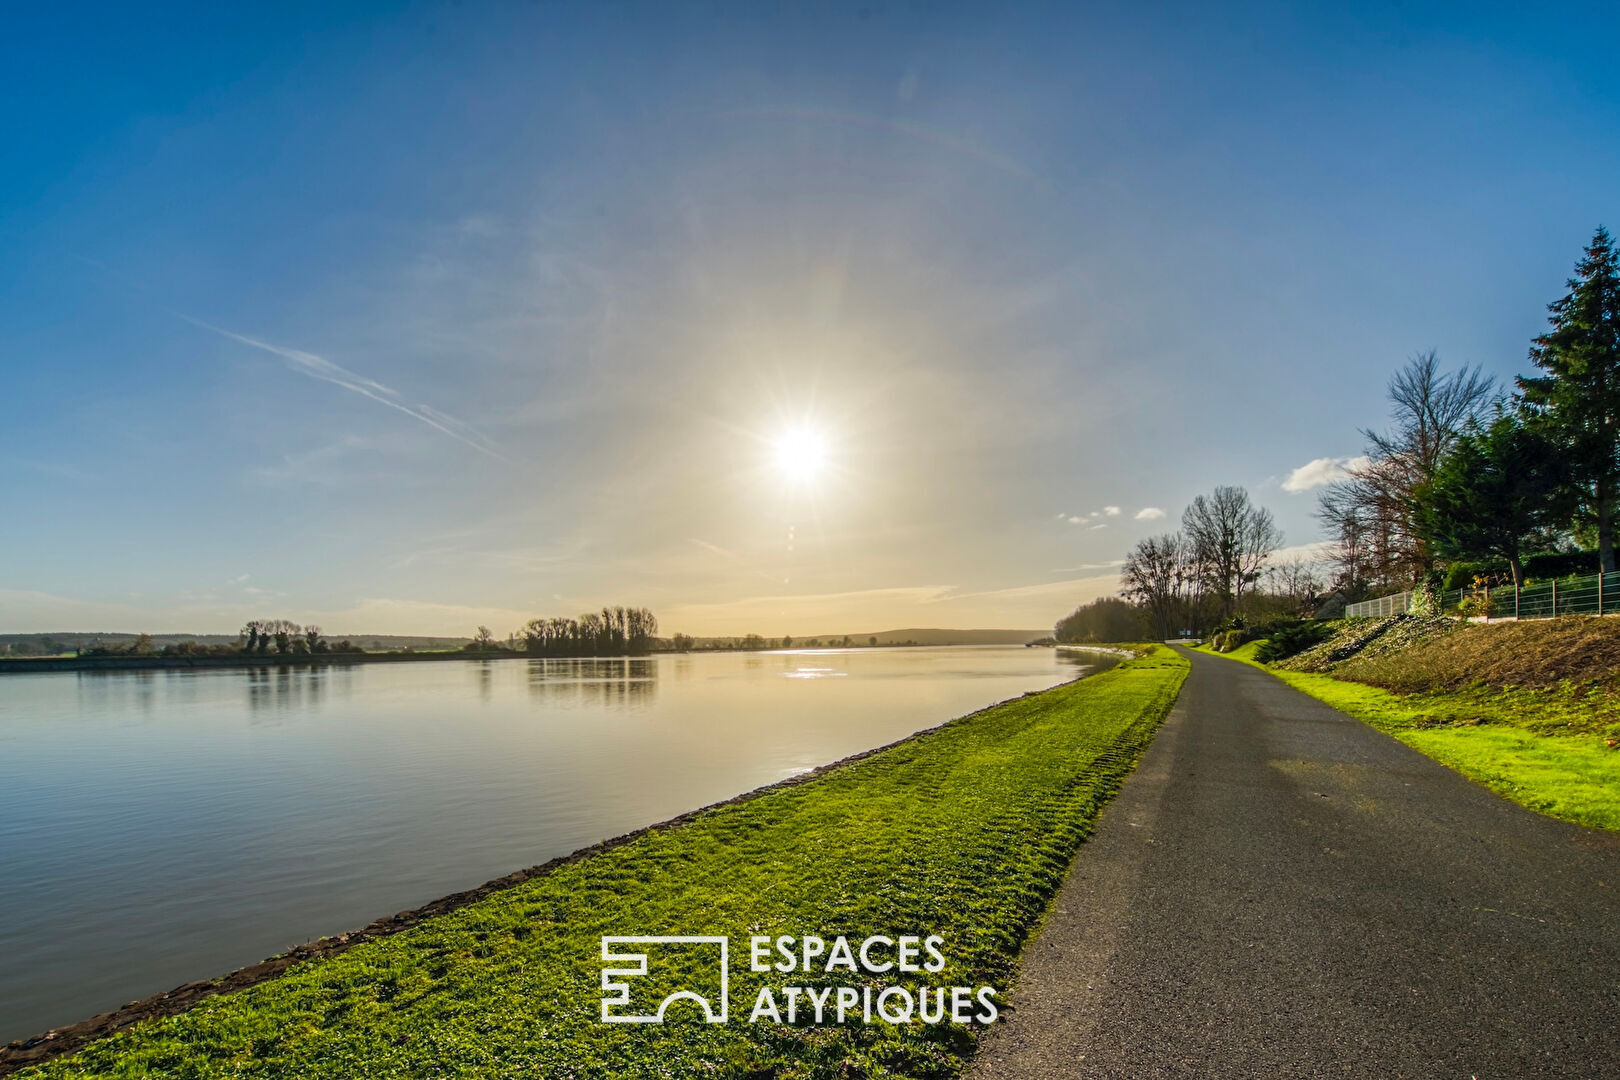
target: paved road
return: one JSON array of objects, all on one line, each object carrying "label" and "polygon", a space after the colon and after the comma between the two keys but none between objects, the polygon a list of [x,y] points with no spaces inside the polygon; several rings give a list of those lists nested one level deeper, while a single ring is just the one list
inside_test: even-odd
[{"label": "paved road", "polygon": [[1230,1077],[1620,1078],[1620,839],[1524,811],[1399,743],[1243,664],[1190,652],[1193,673],[1164,728],[1078,858],[1010,996],[1015,1010],[987,1038],[973,1076],[978,1080],[1189,1076]]}]

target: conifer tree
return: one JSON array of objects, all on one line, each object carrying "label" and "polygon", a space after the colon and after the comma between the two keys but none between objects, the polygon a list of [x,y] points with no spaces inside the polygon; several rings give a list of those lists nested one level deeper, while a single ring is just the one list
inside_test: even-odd
[{"label": "conifer tree", "polygon": [[1569,293],[1549,306],[1550,330],[1534,340],[1529,358],[1546,374],[1518,379],[1520,401],[1530,422],[1561,448],[1570,466],[1571,491],[1587,521],[1596,526],[1602,571],[1615,570],[1614,533],[1617,497],[1620,493],[1620,267],[1609,232],[1599,226],[1568,284]]},{"label": "conifer tree", "polygon": [[1515,590],[1523,586],[1523,556],[1546,540],[1544,531],[1568,521],[1569,508],[1559,496],[1565,486],[1564,465],[1556,449],[1541,434],[1524,426],[1512,413],[1503,412],[1487,425],[1475,424],[1460,436],[1430,481],[1419,488],[1415,498],[1418,526],[1437,555],[1451,559],[1500,558],[1509,563]]}]

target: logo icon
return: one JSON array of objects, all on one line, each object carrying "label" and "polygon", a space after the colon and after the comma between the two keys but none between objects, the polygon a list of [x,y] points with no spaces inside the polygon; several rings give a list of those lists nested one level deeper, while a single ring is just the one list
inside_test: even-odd
[{"label": "logo icon", "polygon": [[[672,1003],[686,999],[700,1005],[707,1023],[726,1023],[728,1010],[729,939],[723,936],[605,936],[601,939],[602,981],[601,1021],[605,1023],[663,1023],[666,1012]],[[633,1013],[629,1011],[637,984],[629,979],[649,980],[649,953],[657,953],[678,946],[718,946],[718,1007],[712,997],[684,987],[667,993],[651,1012]],[[665,950],[643,948],[639,951],[626,951],[625,946],[665,946]],[[615,1007],[624,1007],[626,1012],[616,1013]]]}]

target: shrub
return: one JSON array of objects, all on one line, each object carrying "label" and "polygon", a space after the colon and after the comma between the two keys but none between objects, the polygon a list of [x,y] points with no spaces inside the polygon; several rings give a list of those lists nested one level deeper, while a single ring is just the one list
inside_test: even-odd
[{"label": "shrub", "polygon": [[1277,629],[1256,649],[1255,658],[1264,663],[1271,663],[1293,656],[1326,640],[1335,633],[1335,624],[1325,621],[1300,621]]},{"label": "shrub", "polygon": [[1451,563],[1447,568],[1443,584],[1444,591],[1455,591],[1473,587],[1478,579],[1498,580],[1509,572],[1506,562],[1492,561],[1462,561]]},{"label": "shrub", "polygon": [[1523,567],[1526,578],[1550,579],[1574,576],[1594,575],[1599,572],[1598,552],[1561,552],[1530,555],[1523,560]]}]

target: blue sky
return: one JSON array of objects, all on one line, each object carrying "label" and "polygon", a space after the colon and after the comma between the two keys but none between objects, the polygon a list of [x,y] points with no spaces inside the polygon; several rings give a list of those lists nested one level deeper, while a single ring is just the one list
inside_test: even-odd
[{"label": "blue sky", "polygon": [[[1113,561],[1214,484],[1241,483],[1275,512],[1293,546],[1318,541],[1312,494],[1284,481],[1306,462],[1358,453],[1358,428],[1380,423],[1384,381],[1414,351],[1510,377],[1595,225],[1613,225],[1620,147],[1612,6],[1536,10],[1370,3],[1331,15],[1314,5],[968,5],[822,4],[37,7],[13,15],[0,54],[0,270],[0,630],[230,631],[252,614],[321,621],[332,632],[462,632],[621,601],[654,607],[668,632],[807,634],[915,625],[1039,627],[1114,585]],[[792,483],[771,465],[773,439],[806,425],[829,441],[829,469],[812,484]]]}]

